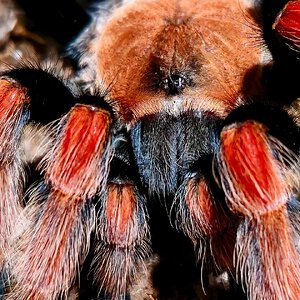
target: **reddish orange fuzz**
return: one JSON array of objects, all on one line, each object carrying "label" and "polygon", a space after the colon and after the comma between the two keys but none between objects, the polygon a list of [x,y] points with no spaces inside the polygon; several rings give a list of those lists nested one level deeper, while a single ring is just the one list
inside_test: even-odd
[{"label": "reddish orange fuzz", "polygon": [[[11,159],[13,155],[12,152],[17,150],[14,148],[17,144],[12,142],[20,137],[20,129],[24,123],[24,108],[29,105],[29,98],[27,95],[27,90],[19,86],[15,83],[9,81],[4,78],[0,79],[0,120],[1,124],[0,131],[0,139],[1,149],[0,158],[2,158],[6,153],[11,155]],[[26,118],[26,112],[25,115]]]},{"label": "reddish orange fuzz", "polygon": [[111,122],[111,118],[108,112],[101,109],[80,105],[76,105],[71,112],[62,135],[62,140],[57,146],[54,154],[55,160],[49,162],[47,173],[47,177],[54,188],[58,189],[67,195],[88,198],[94,196],[100,187],[104,177],[107,175],[107,161],[104,161],[104,157],[109,135],[108,135]]},{"label": "reddish orange fuzz", "polygon": [[107,165],[110,159],[110,131],[111,117],[106,111],[92,106],[76,105],[60,122],[58,127],[61,132],[53,148],[45,157],[43,163],[46,167],[46,182],[49,188],[48,192],[41,186],[31,192],[31,205],[26,206],[26,215],[29,219],[26,227],[16,242],[18,246],[12,256],[11,263],[12,274],[14,275],[15,284],[11,293],[13,299],[48,300],[67,295],[75,279],[89,248],[90,235],[95,225],[95,213],[91,198],[96,196],[105,186],[108,173]]},{"label": "reddish orange fuzz", "polygon": [[114,299],[123,299],[128,292],[130,286],[136,278],[136,271],[144,267],[143,263],[150,253],[149,229],[147,223],[147,213],[143,197],[139,193],[138,189],[129,182],[120,183],[110,182],[107,187],[105,195],[105,203],[99,216],[98,220],[99,224],[98,229],[99,243],[97,251],[97,255],[94,260],[95,279],[103,291],[107,292]]},{"label": "reddish orange fuzz", "polygon": [[229,208],[238,216],[243,216],[244,220],[239,225],[235,249],[236,257],[236,266],[239,276],[245,284],[250,300],[286,299],[295,300],[299,299],[300,289],[300,264],[299,255],[295,246],[294,233],[288,214],[286,203],[291,199],[293,182],[289,173],[296,169],[297,162],[286,148],[276,139],[270,136],[266,127],[254,121],[246,121],[246,122],[225,127],[221,134],[221,153],[219,159],[220,175],[222,186],[225,192]]},{"label": "reddish orange fuzz", "polygon": [[0,78],[0,165],[0,188],[1,192],[0,205],[0,271],[1,271],[6,257],[9,250],[9,245],[11,241],[13,230],[22,210],[21,203],[23,192],[23,187],[25,179],[19,147],[20,147],[20,138],[22,129],[28,119],[28,115],[25,110],[29,102],[26,89],[19,86],[15,83],[9,81],[4,78]]},{"label": "reddish orange fuzz", "polygon": [[[247,7],[239,0],[193,0],[179,1],[141,0],[130,2],[115,10],[114,14],[108,21],[99,37],[93,43],[92,47],[96,54],[97,74],[99,82],[104,82],[110,91],[109,96],[119,103],[122,115],[127,121],[135,120],[143,116],[166,110],[172,113],[189,109],[199,109],[212,112],[223,117],[234,106],[243,92],[244,75],[260,63],[261,48],[248,45],[251,38],[258,35],[253,20],[247,11]],[[183,82],[181,90],[172,94],[165,90],[164,86],[171,76],[180,77]],[[259,75],[258,69],[249,80],[248,88],[252,89]]]},{"label": "reddish orange fuzz", "polygon": [[273,28],[284,38],[288,40],[291,44],[291,45],[295,47],[296,46],[299,50],[300,46],[300,1],[289,1],[277,18],[274,24],[273,23]]},{"label": "reddish orange fuzz", "polygon": [[135,208],[136,204],[136,198],[133,189],[130,185],[124,185],[120,187],[118,185],[110,184],[108,187],[106,206],[107,228],[107,234],[111,243],[124,247],[135,242],[128,239],[132,236],[128,232],[130,229],[130,223],[134,215]]},{"label": "reddish orange fuzz", "polygon": [[191,218],[195,224],[193,230],[190,234],[195,235],[195,232],[199,233],[203,236],[209,237],[214,235],[220,232],[225,228],[228,221],[223,210],[215,202],[211,194],[211,192],[205,180],[197,180],[191,179],[188,183],[187,191],[186,196],[186,204],[191,214]]},{"label": "reddish orange fuzz", "polygon": [[[251,120],[240,125],[231,127],[224,129],[221,135],[222,147],[222,161],[227,164],[223,174],[224,178],[230,182],[230,188],[236,191],[228,196],[231,208],[243,214],[249,216],[265,213],[278,208],[287,203],[288,191],[288,186],[274,157],[266,133],[266,128],[262,125]],[[239,203],[235,200],[239,197]]]}]

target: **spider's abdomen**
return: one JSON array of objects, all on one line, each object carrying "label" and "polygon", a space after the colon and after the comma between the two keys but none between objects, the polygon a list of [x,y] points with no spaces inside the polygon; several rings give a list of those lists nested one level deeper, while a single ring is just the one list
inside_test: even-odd
[{"label": "spider's abdomen", "polygon": [[[245,74],[247,74],[247,89],[251,89],[254,80],[249,80],[248,70],[260,70],[255,66],[260,65],[261,50],[253,46],[249,47],[249,40],[257,35],[253,23],[250,27],[248,22],[254,22],[248,14],[246,6],[239,1],[234,0],[210,1],[197,1],[193,0],[183,1],[170,1],[145,0],[132,2],[116,10],[112,18],[108,20],[101,35],[93,42],[96,58],[97,75],[110,89],[110,97],[118,102],[124,117],[130,121],[132,117],[136,120],[144,116],[166,110],[172,114],[172,109],[183,111],[191,109],[211,111],[220,116],[226,115],[227,111],[232,109],[239,96],[245,94]],[[253,71],[250,77],[254,76],[258,78],[258,73]]]}]

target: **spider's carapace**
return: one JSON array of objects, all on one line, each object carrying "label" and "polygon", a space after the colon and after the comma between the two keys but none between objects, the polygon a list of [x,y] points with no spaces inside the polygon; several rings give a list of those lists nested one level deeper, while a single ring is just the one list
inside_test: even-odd
[{"label": "spider's carapace", "polygon": [[101,78],[106,86],[110,86],[110,95],[121,107],[121,112],[128,121],[131,116],[136,120],[143,116],[166,110],[171,113],[190,109],[208,111],[223,116],[232,109],[242,94],[258,88],[258,84],[263,57],[263,49],[254,44],[254,40],[259,38],[259,31],[245,4],[239,1],[173,1],[134,1],[117,9],[99,36],[92,41],[91,45],[96,65],[97,78]]}]

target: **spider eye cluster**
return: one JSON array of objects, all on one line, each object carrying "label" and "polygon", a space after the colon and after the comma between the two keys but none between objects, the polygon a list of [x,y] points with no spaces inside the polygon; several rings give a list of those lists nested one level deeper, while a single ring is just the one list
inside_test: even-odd
[{"label": "spider eye cluster", "polygon": [[165,78],[161,81],[159,85],[161,89],[165,91],[167,95],[177,95],[182,93],[182,92],[188,84],[188,83],[187,79],[183,76],[178,74],[173,74]]}]

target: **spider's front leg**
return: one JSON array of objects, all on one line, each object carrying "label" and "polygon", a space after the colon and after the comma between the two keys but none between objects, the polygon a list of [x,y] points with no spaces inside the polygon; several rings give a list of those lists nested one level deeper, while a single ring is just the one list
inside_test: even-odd
[{"label": "spider's front leg", "polygon": [[[78,269],[87,253],[90,234],[94,224],[94,211],[91,200],[105,188],[111,147],[110,142],[110,131],[112,120],[111,114],[105,109],[100,106],[77,104],[59,122],[52,130],[53,139],[51,139],[43,153],[43,157],[39,166],[44,178],[40,183],[30,190],[28,203],[23,211],[24,219],[19,222],[18,228],[14,234],[18,237],[4,250],[7,256],[9,272],[13,286],[10,296],[14,299],[54,299],[60,295],[64,297],[74,282]],[[72,104],[75,100],[71,92],[57,79],[51,75],[42,71],[25,69],[6,73],[2,80],[2,87],[8,83],[10,94],[3,87],[1,91],[3,103],[7,103],[7,110],[2,114],[8,118],[11,117],[7,123],[3,123],[8,133],[11,126],[16,123],[10,142],[15,143],[21,148],[19,134],[24,133],[23,123],[19,120],[24,114],[21,105],[28,104],[28,113],[27,122],[33,121],[40,122],[43,115],[46,123],[62,114],[55,105],[61,100],[65,105]],[[11,222],[13,231],[18,216],[7,214],[1,212],[1,221],[4,225]],[[21,210],[20,199],[8,199],[2,198],[1,202],[8,206],[14,205]],[[13,185],[6,186],[12,194],[17,193]],[[17,158],[18,150],[13,157],[14,162]],[[16,178],[16,174],[10,174],[12,178]],[[8,162],[10,169],[13,163]]]},{"label": "spider's front leg", "polygon": [[[235,215],[242,218],[237,231],[235,250],[237,274],[245,286],[249,299],[298,299],[300,292],[299,268],[300,264],[298,248],[299,238],[299,182],[300,172],[299,165],[300,139],[299,115],[293,120],[282,108],[253,104],[236,109],[228,117],[220,136],[220,149],[216,164],[220,176],[219,180],[225,194],[228,207]],[[299,73],[300,23],[299,13],[300,1],[281,1],[276,4],[272,1],[264,0],[262,8],[264,38],[273,56],[272,74],[269,78],[269,99],[288,104],[299,97],[299,86],[298,77],[293,75]]]},{"label": "spider's front leg", "polygon": [[[35,124],[46,123],[58,117],[70,107],[74,96],[56,79],[51,75],[40,70],[32,70],[25,68],[21,69],[11,70],[0,75],[0,122],[1,126],[0,133],[0,183],[1,189],[0,222],[0,264],[2,269],[13,234],[13,230],[21,213],[22,208],[21,203],[25,181],[24,162],[28,153],[27,148],[27,143],[23,141],[27,132],[30,135],[35,130],[37,135],[44,134],[47,130],[38,130]],[[46,150],[41,147],[38,152],[34,154],[36,160]],[[65,100],[62,106],[57,105],[59,102],[57,95],[61,95]],[[41,141],[36,143],[40,145],[46,145],[46,138]]]},{"label": "spider's front leg", "polygon": [[119,134],[114,140],[114,156],[110,165],[110,170],[107,187],[100,200],[98,219],[98,227],[96,240],[97,244],[93,265],[95,280],[98,287],[108,296],[115,300],[125,299],[129,291],[131,285],[134,281],[139,270],[145,267],[142,262],[151,254],[150,241],[150,237],[148,225],[148,216],[146,206],[146,199],[143,195],[137,172],[132,161],[132,156],[128,148],[126,140]]},{"label": "spider's front leg", "polygon": [[20,140],[22,124],[28,120],[27,108],[29,101],[24,89],[19,86],[15,83],[5,78],[1,78],[0,83],[0,121],[1,125],[0,134],[1,145],[0,162],[1,167],[0,172],[1,191],[0,220],[0,266],[2,270],[9,245],[13,229],[22,209],[20,203],[22,196],[22,191],[24,183],[24,171],[21,165],[21,156],[18,150]]},{"label": "spider's front leg", "polygon": [[[221,270],[232,269],[232,256],[235,239],[236,221],[222,201],[222,197],[210,171],[211,167],[212,157],[205,162],[202,158],[197,164],[197,170],[187,174],[185,179],[176,194],[175,203],[177,212],[176,217],[177,228],[183,232],[187,236],[191,239],[197,251],[197,257],[201,264],[205,265],[212,258]],[[198,167],[200,163],[204,168]],[[213,257],[208,257],[210,253]]]},{"label": "spider's front leg", "polygon": [[298,299],[300,292],[300,283],[299,276],[300,259],[296,245],[300,236],[289,215],[288,208],[293,208],[293,214],[299,213],[298,202],[300,169],[299,171],[300,131],[293,121],[282,109],[266,107],[255,105],[249,105],[235,110],[227,119],[220,137],[221,141],[220,150],[217,160],[217,168],[219,173],[221,185],[225,193],[227,205],[234,214],[243,218],[238,228],[235,250],[236,260],[235,266],[251,300],[262,299]]},{"label": "spider's front leg", "polygon": [[[103,189],[106,183],[108,161],[109,157],[108,150],[110,146],[109,141],[109,130],[111,119],[107,111],[92,106],[76,105],[67,116],[62,119],[58,127],[61,133],[54,146],[44,159],[45,175],[45,182],[35,188],[31,193],[31,201],[45,201],[34,209],[31,218],[32,222],[22,234],[18,243],[19,248],[14,255],[11,268],[16,280],[13,294],[20,295],[22,299],[28,297],[32,299],[54,299],[61,293],[67,293],[74,281],[78,268],[82,263],[89,249],[90,235],[94,225],[94,210],[91,201],[93,197]],[[31,208],[29,203],[28,214]]]}]

